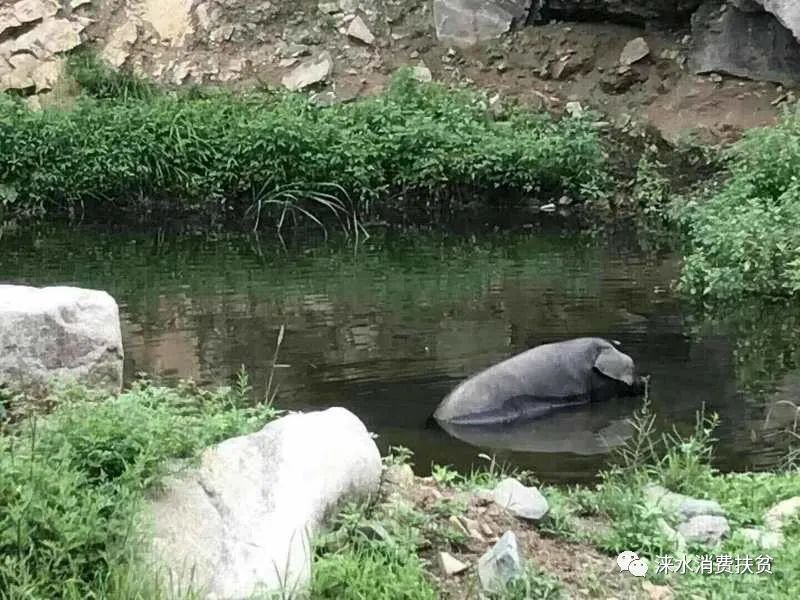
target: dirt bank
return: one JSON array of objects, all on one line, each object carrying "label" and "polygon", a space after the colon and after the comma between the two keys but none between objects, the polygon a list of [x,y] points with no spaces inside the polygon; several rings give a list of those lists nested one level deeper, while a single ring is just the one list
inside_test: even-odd
[{"label": "dirt bank", "polygon": [[685,18],[663,29],[653,21],[618,19],[616,24],[602,20],[609,16],[585,11],[551,11],[551,15],[581,18],[581,22],[557,21],[516,26],[506,34],[464,50],[438,39],[430,1],[406,0],[318,2],[314,0],[259,2],[241,0],[94,0],[63,2],[52,0],[17,0],[12,9],[25,3],[26,11],[0,12],[0,89],[12,88],[32,97],[32,106],[64,102],[75,90],[58,82],[65,54],[81,46],[93,48],[115,67],[130,70],[166,85],[222,85],[229,86],[280,85],[289,83],[317,94],[321,102],[343,101],[380,91],[393,72],[403,65],[417,66],[421,76],[456,85],[467,85],[484,89],[501,101],[512,98],[555,111],[595,109],[610,123],[624,128],[650,125],[673,143],[693,132],[703,142],[734,140],[741,130],[774,122],[782,107],[795,96],[782,86],[716,75],[697,76],[688,64],[693,43],[690,22]]}]

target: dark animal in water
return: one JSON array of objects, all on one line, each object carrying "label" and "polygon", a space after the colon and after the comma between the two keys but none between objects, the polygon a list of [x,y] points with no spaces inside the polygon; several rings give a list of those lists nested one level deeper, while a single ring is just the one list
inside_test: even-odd
[{"label": "dark animal in water", "polygon": [[559,409],[619,397],[640,395],[644,390],[644,379],[637,374],[632,358],[618,350],[611,342],[601,338],[585,337],[537,346],[480,372],[464,381],[442,400],[432,417],[438,422],[460,425],[481,425],[514,422],[539,418]]}]

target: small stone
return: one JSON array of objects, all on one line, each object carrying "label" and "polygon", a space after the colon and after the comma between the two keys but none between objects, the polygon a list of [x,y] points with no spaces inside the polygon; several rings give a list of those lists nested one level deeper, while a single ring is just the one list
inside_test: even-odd
[{"label": "small stone", "polygon": [[477,521],[462,516],[458,518],[460,523],[466,531],[469,537],[477,541],[481,542],[485,541]]},{"label": "small stone", "polygon": [[660,54],[660,58],[667,60],[677,61],[680,55],[680,51],[673,49],[664,49]]},{"label": "small stone", "polygon": [[371,45],[375,44],[375,37],[361,18],[357,16],[350,23],[346,32],[348,36],[359,40],[366,44]]},{"label": "small stone", "polygon": [[421,64],[415,66],[411,69],[413,77],[418,81],[423,82],[432,82],[432,73],[424,63],[419,63]]},{"label": "small stone", "polygon": [[782,501],[770,508],[765,515],[764,521],[767,528],[774,531],[779,531],[791,520],[795,518],[800,512],[800,496],[796,496]]},{"label": "small stone", "polygon": [[481,488],[476,491],[473,496],[477,505],[485,506],[494,502],[494,496],[491,490]]},{"label": "small stone", "polygon": [[279,61],[278,65],[282,68],[287,68],[291,67],[296,64],[299,60],[298,58],[284,58]]},{"label": "small stone", "polygon": [[451,515],[448,519],[449,523],[462,534],[467,537],[469,537],[469,532],[466,527],[459,518],[455,515]]},{"label": "small stone", "polygon": [[714,516],[703,515],[693,517],[687,521],[680,524],[677,529],[678,533],[689,543],[696,543],[711,546],[715,546],[725,537],[729,535],[730,531],[730,527],[726,518],[719,516]]},{"label": "small stone", "polygon": [[394,465],[386,469],[383,476],[384,483],[390,485],[403,488],[412,486],[415,481],[415,476],[413,470],[410,465],[405,464],[401,465]]},{"label": "small stone", "polygon": [[561,206],[568,206],[572,204],[573,200],[568,196],[565,195],[560,198],[559,197],[558,205]]},{"label": "small stone", "polygon": [[302,63],[291,72],[282,78],[282,83],[287,89],[295,91],[300,90],[325,80],[330,74],[333,68],[333,62],[330,54],[327,51],[320,54],[316,59]]},{"label": "small stone", "polygon": [[439,562],[441,570],[448,576],[454,576],[468,569],[468,565],[462,562],[447,552],[439,552]]},{"label": "small stone", "polygon": [[573,101],[566,103],[565,108],[566,112],[571,116],[575,118],[579,118],[583,116],[583,108],[580,102]]},{"label": "small stone", "polygon": [[723,79],[721,75],[717,73],[711,73],[709,77],[710,80],[715,83],[720,83],[724,80]]},{"label": "small stone", "polygon": [[525,486],[515,479],[507,478],[500,483],[493,491],[494,503],[518,517],[531,520],[539,520],[545,516],[549,510],[548,502],[536,488]]},{"label": "small stone", "polygon": [[501,592],[511,580],[519,576],[523,573],[522,561],[518,549],[517,538],[513,532],[507,531],[490,550],[481,556],[478,563],[478,575],[483,590],[487,592]]},{"label": "small stone", "polygon": [[772,549],[780,547],[783,543],[784,537],[782,533],[778,531],[767,531],[757,528],[743,528],[739,530],[745,539],[758,545],[763,549]]},{"label": "small stone", "polygon": [[410,53],[410,58],[415,59],[419,58],[420,55],[418,51],[415,50]]},{"label": "small stone", "polygon": [[544,212],[555,212],[557,208],[555,204],[553,203],[547,203],[547,204],[540,206],[540,210]]},{"label": "small stone", "polygon": [[629,41],[624,47],[620,55],[619,61],[620,65],[629,66],[641,60],[650,54],[650,48],[646,41],[643,37],[638,37]]},{"label": "small stone", "polygon": [[486,523],[482,522],[481,521],[480,526],[482,532],[486,537],[490,537],[494,536],[494,532],[490,526]]}]

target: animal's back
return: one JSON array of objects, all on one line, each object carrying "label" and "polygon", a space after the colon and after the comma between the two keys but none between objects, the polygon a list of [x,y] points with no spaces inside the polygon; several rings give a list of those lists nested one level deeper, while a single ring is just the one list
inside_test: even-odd
[{"label": "animal's back", "polygon": [[[443,400],[433,416],[438,420],[452,421],[465,419],[490,422],[507,420],[524,416],[535,416],[537,411],[551,408],[553,404],[568,402],[581,402],[588,389],[587,375],[576,358],[589,351],[591,338],[581,338],[572,340],[541,345],[507,359],[478,373],[461,383]],[[531,413],[527,415],[520,414],[527,411]]]}]

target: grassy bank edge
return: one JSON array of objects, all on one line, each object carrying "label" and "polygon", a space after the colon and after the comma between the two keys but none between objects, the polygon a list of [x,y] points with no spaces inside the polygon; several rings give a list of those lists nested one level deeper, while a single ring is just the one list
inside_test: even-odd
[{"label": "grassy bank edge", "polygon": [[220,89],[162,90],[107,68],[83,53],[71,57],[67,72],[82,92],[70,106],[33,112],[7,94],[0,97],[0,218],[52,218],[63,214],[87,220],[110,217],[162,224],[166,217],[194,218],[209,228],[220,222],[246,222],[248,227],[280,226],[293,218],[318,224],[327,213],[327,222],[351,224],[354,217],[363,220],[379,216],[402,223],[411,218],[425,222],[465,210],[482,193],[498,196],[531,195],[545,199],[567,194],[576,200],[604,194],[608,179],[598,131],[589,117],[558,119],[511,104],[499,108],[489,106],[486,94],[416,81],[408,68],[400,71],[381,95],[320,107],[306,94],[267,89],[237,93]]},{"label": "grassy bank edge", "polygon": [[[189,383],[172,389],[141,381],[123,394],[108,398],[75,387],[58,391],[58,405],[50,416],[26,420],[0,438],[0,495],[7,510],[0,512],[0,586],[10,598],[163,598],[156,575],[145,572],[135,551],[147,529],[140,519],[143,502],[176,459],[191,461],[201,449],[228,437],[256,430],[279,413],[268,403],[245,409],[249,385],[243,373],[236,386],[204,392]],[[794,466],[772,473],[719,475],[710,465],[716,419],[700,416],[693,436],[657,436],[647,402],[635,415],[636,436],[617,454],[613,466],[602,473],[598,486],[539,487],[552,506],[549,515],[538,525],[515,523],[515,529],[554,539],[568,548],[576,544],[607,557],[610,565],[619,551],[633,549],[654,563],[659,556],[676,554],[671,542],[657,527],[658,514],[642,500],[644,486],[657,482],[676,492],[718,500],[728,513],[732,528],[763,525],[763,512],[780,500],[800,495],[800,478]],[[530,484],[537,484],[534,474],[509,470],[494,461],[464,477],[445,466],[434,465],[431,478],[415,478],[411,487],[437,488],[442,498],[426,511],[395,495],[383,495],[367,506],[344,506],[329,531],[318,539],[311,590],[312,598],[439,598],[455,589],[475,594],[478,587],[473,569],[452,579],[442,578],[434,558],[440,550],[457,555],[467,541],[452,521],[466,510],[461,493],[491,488],[508,475]],[[796,519],[785,529],[786,543],[774,552],[774,575],[749,577],[667,576],[650,570],[648,584],[670,587],[679,597],[793,598],[800,589],[800,576],[787,566],[800,558],[800,523]],[[567,592],[557,573],[538,566],[536,556],[528,556],[526,574],[496,598],[559,598]],[[734,532],[715,553],[758,555],[762,552]],[[395,447],[384,460],[387,468],[411,463],[411,453]],[[609,590],[596,573],[585,584],[590,598]],[[710,551],[699,547],[688,550],[697,557]]]}]

